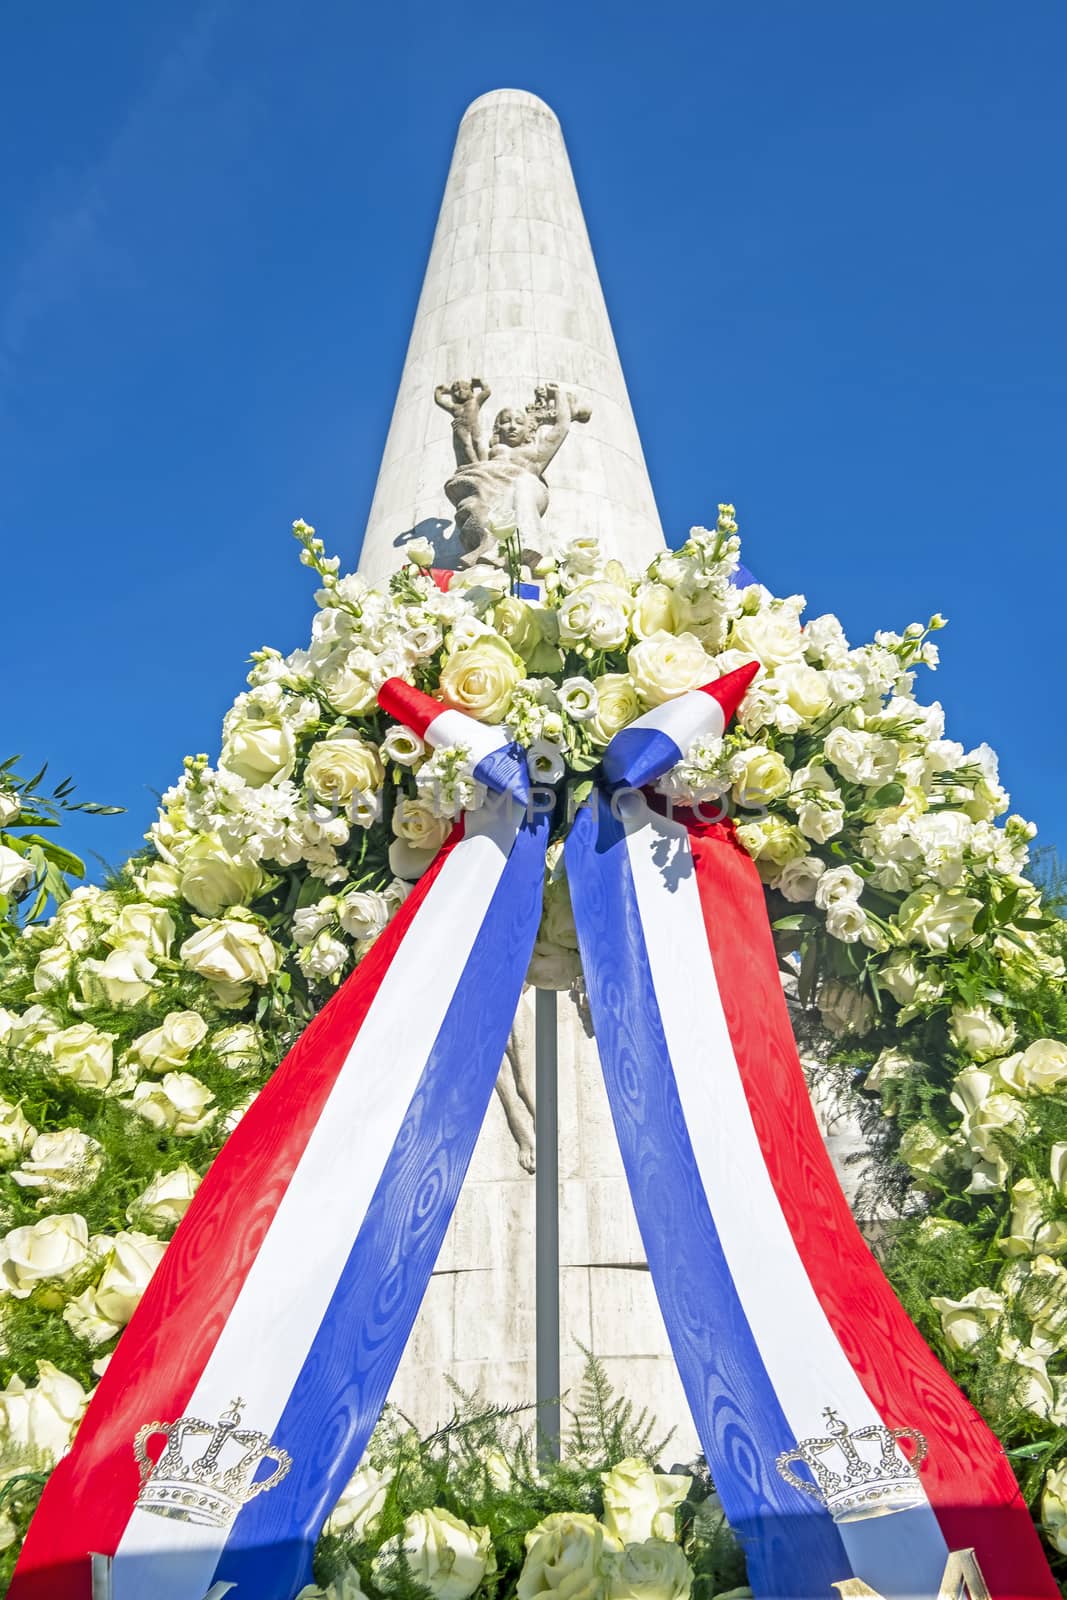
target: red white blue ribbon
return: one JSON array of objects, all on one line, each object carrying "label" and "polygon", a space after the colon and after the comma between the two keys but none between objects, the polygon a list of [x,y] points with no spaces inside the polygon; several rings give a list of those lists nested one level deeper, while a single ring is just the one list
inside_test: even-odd
[{"label": "red white blue ribbon", "polygon": [[[372,1432],[429,1279],[492,1091],[538,926],[547,822],[524,812],[525,769],[509,739],[391,679],[381,701],[435,746],[464,743],[492,801],[465,819],[359,968],[304,1034],[216,1159],[112,1359],[69,1453],[50,1479],[15,1572],[13,1600],[90,1600],[88,1553],[112,1553],[115,1600],[201,1600],[214,1583],[231,1583],[230,1600],[289,1600],[309,1577],[313,1543]],[[647,715],[612,741],[594,803],[580,809],[566,844],[568,877],[607,1092],[657,1296],[699,1436],[731,1524],[745,1545],[753,1591],[766,1600],[834,1600],[834,1585],[856,1576],[889,1600],[928,1600],[938,1593],[949,1550],[974,1548],[994,1600],[1056,1600],[1058,1591],[1001,1447],[931,1354],[898,1303],[850,1217],[811,1110],[780,985],[759,877],[728,826],[658,813],[635,791],[678,760],[694,737],[722,732],[753,674],[748,667]],[[820,1495],[800,1458],[834,1430],[877,1445],[870,1503]],[[215,1493],[220,1473],[210,1451],[231,1448],[242,1430],[263,1442],[239,1511],[228,1520],[161,1515],[168,1493]],[[139,1431],[164,1422],[179,1466],[156,1454],[140,1474],[132,1445]],[[917,1472],[886,1430],[921,1430],[928,1450]]]}]

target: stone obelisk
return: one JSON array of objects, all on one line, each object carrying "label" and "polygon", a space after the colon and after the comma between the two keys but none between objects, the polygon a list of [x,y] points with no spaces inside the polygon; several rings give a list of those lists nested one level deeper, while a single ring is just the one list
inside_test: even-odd
[{"label": "stone obelisk", "polygon": [[[429,536],[441,567],[457,566],[464,556],[443,487],[461,454],[443,401],[454,381],[477,379],[488,390],[486,433],[501,408],[528,413],[535,392],[557,385],[587,418],[571,428],[546,474],[551,497],[543,523],[548,551],[577,535],[595,533],[607,553],[640,568],[664,545],[662,532],[559,122],[547,105],[531,93],[506,88],[478,98],[462,119],[359,562],[360,573],[381,581],[399,566],[407,539]],[[501,1404],[535,1400],[534,1205],[532,1093],[534,1080],[533,995],[527,991],[467,1181],[391,1397],[423,1429],[450,1416],[454,1402],[446,1377]],[[616,1386],[680,1431],[675,1448],[683,1453],[696,1444],[648,1274],[608,1110],[595,1047],[569,994],[559,995],[561,1345],[563,1387],[573,1389],[584,1365],[578,1342],[602,1357]]]},{"label": "stone obelisk", "polygon": [[525,408],[539,385],[556,382],[574,393],[591,416],[572,430],[549,473],[551,497],[545,528],[557,540],[594,533],[619,560],[644,566],[664,540],[559,121],[549,107],[531,93],[502,89],[476,99],[462,118],[361,552],[359,571],[373,582],[396,570],[407,538],[430,536],[442,567],[453,566],[461,553],[442,486],[455,469],[450,420],[434,397],[437,386],[478,377],[492,392],[485,409],[487,428],[500,408]]}]

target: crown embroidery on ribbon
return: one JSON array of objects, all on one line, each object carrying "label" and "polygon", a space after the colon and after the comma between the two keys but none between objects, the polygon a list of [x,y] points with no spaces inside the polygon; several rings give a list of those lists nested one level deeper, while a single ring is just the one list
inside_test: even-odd
[{"label": "crown embroidery on ribbon", "polygon": [[[775,1461],[779,1474],[795,1488],[823,1502],[837,1523],[909,1510],[926,1500],[916,1471],[927,1455],[927,1440],[913,1428],[888,1428],[876,1423],[851,1431],[832,1408],[826,1408],[827,1437],[800,1440],[795,1450],[781,1452]],[[792,1470],[793,1464],[804,1463],[812,1478],[800,1477]],[[915,1452],[910,1458],[901,1447],[906,1440]]]},{"label": "crown embroidery on ribbon", "polygon": [[[293,1459],[264,1433],[241,1427],[242,1398],[235,1399],[214,1425],[189,1415],[174,1422],[153,1421],[140,1428],[132,1445],[140,1471],[140,1486],[136,1507],[155,1514],[205,1526],[227,1527],[246,1503],[280,1484],[290,1470]],[[167,1442],[155,1463],[147,1452],[148,1440],[161,1434]],[[264,1461],[274,1463],[275,1471],[265,1478],[255,1478]]]}]

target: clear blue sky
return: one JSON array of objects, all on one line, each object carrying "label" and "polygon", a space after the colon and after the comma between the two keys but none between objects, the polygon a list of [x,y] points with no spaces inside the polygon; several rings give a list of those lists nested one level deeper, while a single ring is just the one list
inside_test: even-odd
[{"label": "clear blue sky", "polygon": [[1062,721],[1065,638],[1065,94],[1067,11],[1058,0],[871,0],[540,1],[526,6],[255,0],[78,6],[6,7],[0,263],[0,475],[3,483],[4,689],[0,744],[73,773],[82,795],[128,806],[125,818],[75,821],[70,842],[119,861],[136,843],[186,751],[217,751],[217,729],[253,647],[306,640],[312,589],[287,530],[302,515],[349,561],[358,550],[456,125],[468,101],[493,86],[528,87],[552,103],[564,125],[666,529],[674,542],[725,498],[738,504],[748,564],[778,592],[805,591],[813,610],[837,610],[855,641],[941,609],[951,618],[936,679],[955,737],[996,745],[1017,806],[1067,845],[1067,776]]}]

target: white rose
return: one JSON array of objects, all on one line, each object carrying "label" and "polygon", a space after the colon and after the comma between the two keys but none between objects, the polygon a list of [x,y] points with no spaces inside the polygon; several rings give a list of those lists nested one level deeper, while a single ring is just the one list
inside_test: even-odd
[{"label": "white rose", "polygon": [[322,980],[337,979],[349,959],[349,950],[345,943],[323,930],[298,952],[297,959],[301,971],[310,978]]},{"label": "white rose", "polygon": [[53,1075],[66,1079],[81,1088],[103,1091],[112,1080],[114,1037],[97,1030],[88,1023],[80,1023],[57,1031],[48,1036],[44,1046],[51,1059]]},{"label": "white rose", "polygon": [[867,1074],[864,1087],[874,1090],[881,1090],[884,1085],[906,1079],[917,1069],[918,1064],[912,1057],[892,1047],[885,1047],[880,1053]]},{"label": "white rose", "polygon": [[428,568],[432,566],[435,558],[435,550],[430,540],[424,537],[418,537],[407,542],[404,546],[404,554],[409,561],[422,568]]},{"label": "white rose", "polygon": [[79,1129],[68,1128],[41,1134],[34,1140],[28,1156],[12,1174],[13,1181],[21,1187],[39,1189],[51,1196],[75,1191],[88,1186],[98,1176],[103,1164],[102,1148],[100,1143]]},{"label": "white rose", "polygon": [[1012,1398],[1017,1406],[1046,1421],[1051,1421],[1056,1407],[1056,1394],[1042,1354],[1011,1336],[1005,1336],[999,1341],[998,1352],[1002,1361],[1014,1368]]},{"label": "white rose", "polygon": [[419,849],[437,851],[449,835],[453,825],[450,819],[436,816],[431,805],[421,798],[402,797],[397,800],[392,817],[392,828],[395,835]]},{"label": "white rose", "polygon": [[260,1066],[263,1061],[263,1049],[262,1036],[254,1024],[238,1023],[213,1032],[209,1041],[210,1047],[222,1066],[236,1070],[249,1066]]},{"label": "white rose", "polygon": [[1045,1534],[1053,1548],[1067,1555],[1067,1465],[1053,1467],[1046,1475],[1041,1500],[1041,1520]]},{"label": "white rose", "polygon": [[956,1301],[946,1297],[931,1297],[930,1305],[940,1314],[944,1338],[949,1347],[957,1353],[964,1353],[972,1349],[1005,1315],[1005,1303],[1003,1297],[988,1287],[978,1287]]},{"label": "white rose", "polygon": [[154,903],[171,901],[179,897],[180,889],[180,874],[177,867],[161,861],[154,861],[144,872],[134,875],[134,880],[140,894],[147,900]]},{"label": "white rose", "polygon": [[129,1322],[166,1248],[165,1242],[144,1233],[124,1230],[114,1236],[104,1270],[95,1290],[95,1301],[101,1315],[121,1328]]},{"label": "white rose", "polygon": [[683,1502],[692,1485],[691,1476],[656,1474],[645,1460],[628,1457],[608,1472],[601,1473],[604,1503],[603,1523],[608,1533],[624,1544],[640,1543],[646,1539],[675,1540],[675,1508]]},{"label": "white rose", "polygon": [[347,664],[322,673],[322,684],[332,709],[343,716],[360,716],[374,709],[377,702],[377,685],[365,674]]},{"label": "white rose", "polygon": [[923,978],[922,965],[913,953],[903,950],[897,950],[892,953],[879,971],[879,981],[901,1005],[911,1004]]},{"label": "white rose", "polygon": [[174,919],[166,908],[146,902],[126,904],[105,936],[107,942],[117,948],[138,947],[155,960],[166,960],[176,932]]},{"label": "white rose", "polygon": [[54,1463],[66,1452],[89,1399],[79,1382],[46,1361],[38,1361],[37,1366],[38,1383],[30,1389],[17,1374],[0,1393],[0,1432],[13,1444],[28,1452],[39,1452]]},{"label": "white rose", "polygon": [[826,912],[826,929],[830,936],[841,942],[851,944],[863,939],[868,943],[877,943],[878,933],[869,923],[865,911],[857,902],[852,900],[841,900],[831,905]]},{"label": "white rose", "polygon": [[[304,1587],[296,1596],[296,1600],[366,1600],[357,1569],[348,1564],[340,1577],[335,1578],[323,1588],[313,1584]],[[204,1600],[223,1600],[221,1590],[219,1596],[210,1591]]]},{"label": "white rose", "polygon": [[264,885],[264,874],[256,863],[237,861],[214,835],[201,835],[181,855],[179,887],[182,897],[201,915],[209,917],[216,916],[229,907],[248,904]]},{"label": "white rose", "polygon": [[599,748],[605,747],[616,732],[636,719],[642,712],[641,700],[628,673],[608,673],[599,675],[594,681],[597,697],[596,711],[587,726],[592,741]]},{"label": "white rose", "polygon": [[57,944],[50,949],[43,952],[34,969],[34,991],[39,994],[44,994],[64,986],[70,979],[74,953],[62,944]]},{"label": "white rose", "polygon": [[231,917],[212,921],[184,942],[179,953],[184,965],[213,983],[224,985],[265,985],[281,964],[281,952],[262,928],[252,921]]},{"label": "white rose", "polygon": [[766,607],[753,615],[740,617],[733,625],[730,643],[733,648],[744,650],[757,657],[765,666],[774,667],[789,661],[801,661],[803,653],[803,637],[798,617],[793,610]]},{"label": "white rose", "polygon": [[198,1013],[192,1011],[168,1012],[160,1026],[136,1037],[129,1048],[130,1053],[146,1070],[160,1073],[183,1065],[195,1049],[207,1035],[207,1024]]},{"label": "white rose", "polygon": [[12,899],[18,899],[27,892],[35,877],[35,869],[31,861],[6,845],[0,844],[0,894]]},{"label": "white rose", "polygon": [[191,1074],[169,1071],[160,1082],[137,1084],[129,1100],[123,1103],[155,1127],[181,1136],[194,1134],[203,1130],[215,1116],[213,1092]]},{"label": "white rose", "polygon": [[900,1141],[899,1156],[920,1182],[924,1179],[940,1176],[953,1147],[930,1124],[919,1121],[906,1130]]},{"label": "white rose", "polygon": [[683,1552],[675,1542],[653,1537],[643,1542],[628,1544],[624,1551],[609,1558],[607,1600],[687,1600],[692,1588],[693,1572]]},{"label": "white rose", "polygon": [[634,598],[632,616],[632,631],[637,638],[645,638],[659,632],[673,633],[678,629],[680,620],[678,600],[673,590],[662,583],[646,583],[639,587]]},{"label": "white rose", "polygon": [[219,760],[221,766],[234,773],[250,786],[257,787],[269,782],[282,781],[293,773],[296,757],[296,746],[293,731],[287,725],[255,720],[237,721],[228,731]]},{"label": "white rose", "polygon": [[1003,1054],[1010,1048],[1015,1036],[1014,1024],[1001,1022],[988,1006],[979,1004],[969,1007],[958,1004],[952,1007],[950,1014],[950,1035],[956,1046],[978,1062]]},{"label": "white rose", "polygon": [[1007,1087],[1022,1095],[1037,1095],[1051,1092],[1067,1079],[1067,1044],[1061,1041],[1045,1038],[1034,1041],[1024,1050],[999,1063],[997,1067],[998,1076]]},{"label": "white rose", "polygon": [[398,1537],[380,1548],[372,1563],[372,1573],[377,1584],[388,1591],[389,1585],[388,1568],[402,1552],[412,1579],[430,1592],[438,1600],[466,1600],[497,1567],[488,1528],[471,1526],[444,1508],[434,1507],[408,1516]]},{"label": "white rose", "polygon": [[610,1556],[618,1544],[590,1514],[561,1512],[551,1514],[525,1535],[526,1557],[516,1588],[517,1600],[603,1600]]},{"label": "white rose", "polygon": [[898,926],[910,943],[925,945],[932,953],[944,953],[960,944],[971,935],[975,918],[981,908],[981,902],[974,898],[951,891],[926,887],[915,891],[903,902],[898,914]]},{"label": "white rose", "polygon": [[0,1243],[0,1285],[17,1298],[26,1299],[40,1283],[50,1280],[63,1280],[79,1270],[89,1257],[89,1238],[86,1220],[78,1214],[58,1214],[45,1217],[38,1223],[13,1229]]},{"label": "white rose", "polygon": [[755,746],[734,758],[730,765],[734,796],[739,804],[751,810],[787,793],[790,785],[790,772],[780,754],[760,746]]},{"label": "white rose", "polygon": [[343,897],[340,903],[339,919],[342,929],[352,938],[362,940],[376,937],[388,923],[394,904],[386,895],[372,891],[353,891]]},{"label": "white rose", "polygon": [[807,855],[807,842],[801,833],[782,818],[772,815],[741,824],[737,829],[738,840],[755,861],[765,881],[776,879],[781,869]]},{"label": "white rose", "polygon": [[480,720],[492,723],[504,718],[514,690],[525,674],[525,663],[504,639],[490,632],[461,648],[453,650],[442,666],[439,678],[439,689],[447,704]]},{"label": "white rose", "polygon": [[8,790],[0,788],[0,827],[6,827],[13,823],[20,813],[21,809],[21,801],[18,795]]},{"label": "white rose", "polygon": [[811,854],[787,863],[783,868],[776,887],[784,898],[794,903],[808,902],[814,899],[818,883],[825,870],[825,862]]},{"label": "white rose", "polygon": [[346,1531],[353,1539],[364,1540],[372,1534],[381,1515],[394,1474],[380,1473],[369,1465],[358,1468],[344,1489],[328,1519],[324,1531],[334,1533]]},{"label": "white rose", "polygon": [[1050,1156],[1050,1175],[1054,1184],[1062,1198],[1067,1199],[1067,1143],[1056,1143],[1051,1147]]},{"label": "white rose", "polygon": [[410,845],[406,840],[397,838],[392,841],[388,850],[388,861],[390,869],[397,878],[406,882],[415,882],[430,867],[438,853],[437,849],[424,849]]},{"label": "white rose", "polygon": [[131,1203],[126,1212],[127,1221],[157,1228],[171,1228],[183,1218],[200,1184],[200,1178],[193,1168],[184,1163],[166,1172],[157,1172],[140,1196]]},{"label": "white rose", "polygon": [[156,966],[140,946],[130,946],[113,950],[104,960],[88,959],[83,962],[80,971],[80,986],[87,1003],[95,1005],[107,1004],[114,1007],[134,1006],[147,997],[156,985]]},{"label": "white rose", "polygon": [[94,1347],[113,1339],[120,1330],[120,1326],[103,1315],[96,1303],[94,1286],[90,1285],[79,1294],[69,1299],[62,1312],[63,1320],[77,1337]]},{"label": "white rose", "polygon": [[377,746],[354,733],[346,733],[316,742],[309,753],[304,775],[305,783],[321,802],[343,808],[349,805],[355,794],[373,795],[381,788],[384,780],[384,769]]},{"label": "white rose", "polygon": [[7,1165],[19,1158],[26,1149],[30,1147],[36,1138],[36,1130],[28,1121],[22,1111],[21,1104],[13,1105],[4,1099],[0,1099],[0,1165]]},{"label": "white rose", "polygon": [[999,1240],[999,1247],[1005,1255],[1016,1257],[1044,1254],[1055,1256],[1067,1249],[1067,1220],[1048,1216],[1050,1197],[1043,1186],[1032,1179],[1025,1178],[1016,1182],[1010,1191],[1013,1206],[1009,1235]]},{"label": "white rose", "polygon": [[830,691],[823,673],[801,662],[789,662],[776,668],[771,681],[772,690],[783,696],[787,702],[805,722],[813,722],[829,708],[831,701]]},{"label": "white rose", "polygon": [[628,590],[609,581],[595,581],[579,586],[563,599],[558,612],[559,639],[564,643],[586,643],[598,650],[614,649],[624,644],[629,633],[632,598]]},{"label": "white rose", "polygon": [[633,685],[646,706],[656,706],[713,680],[719,675],[717,665],[698,640],[690,633],[675,635],[660,631],[638,642],[628,651],[627,662]]}]

